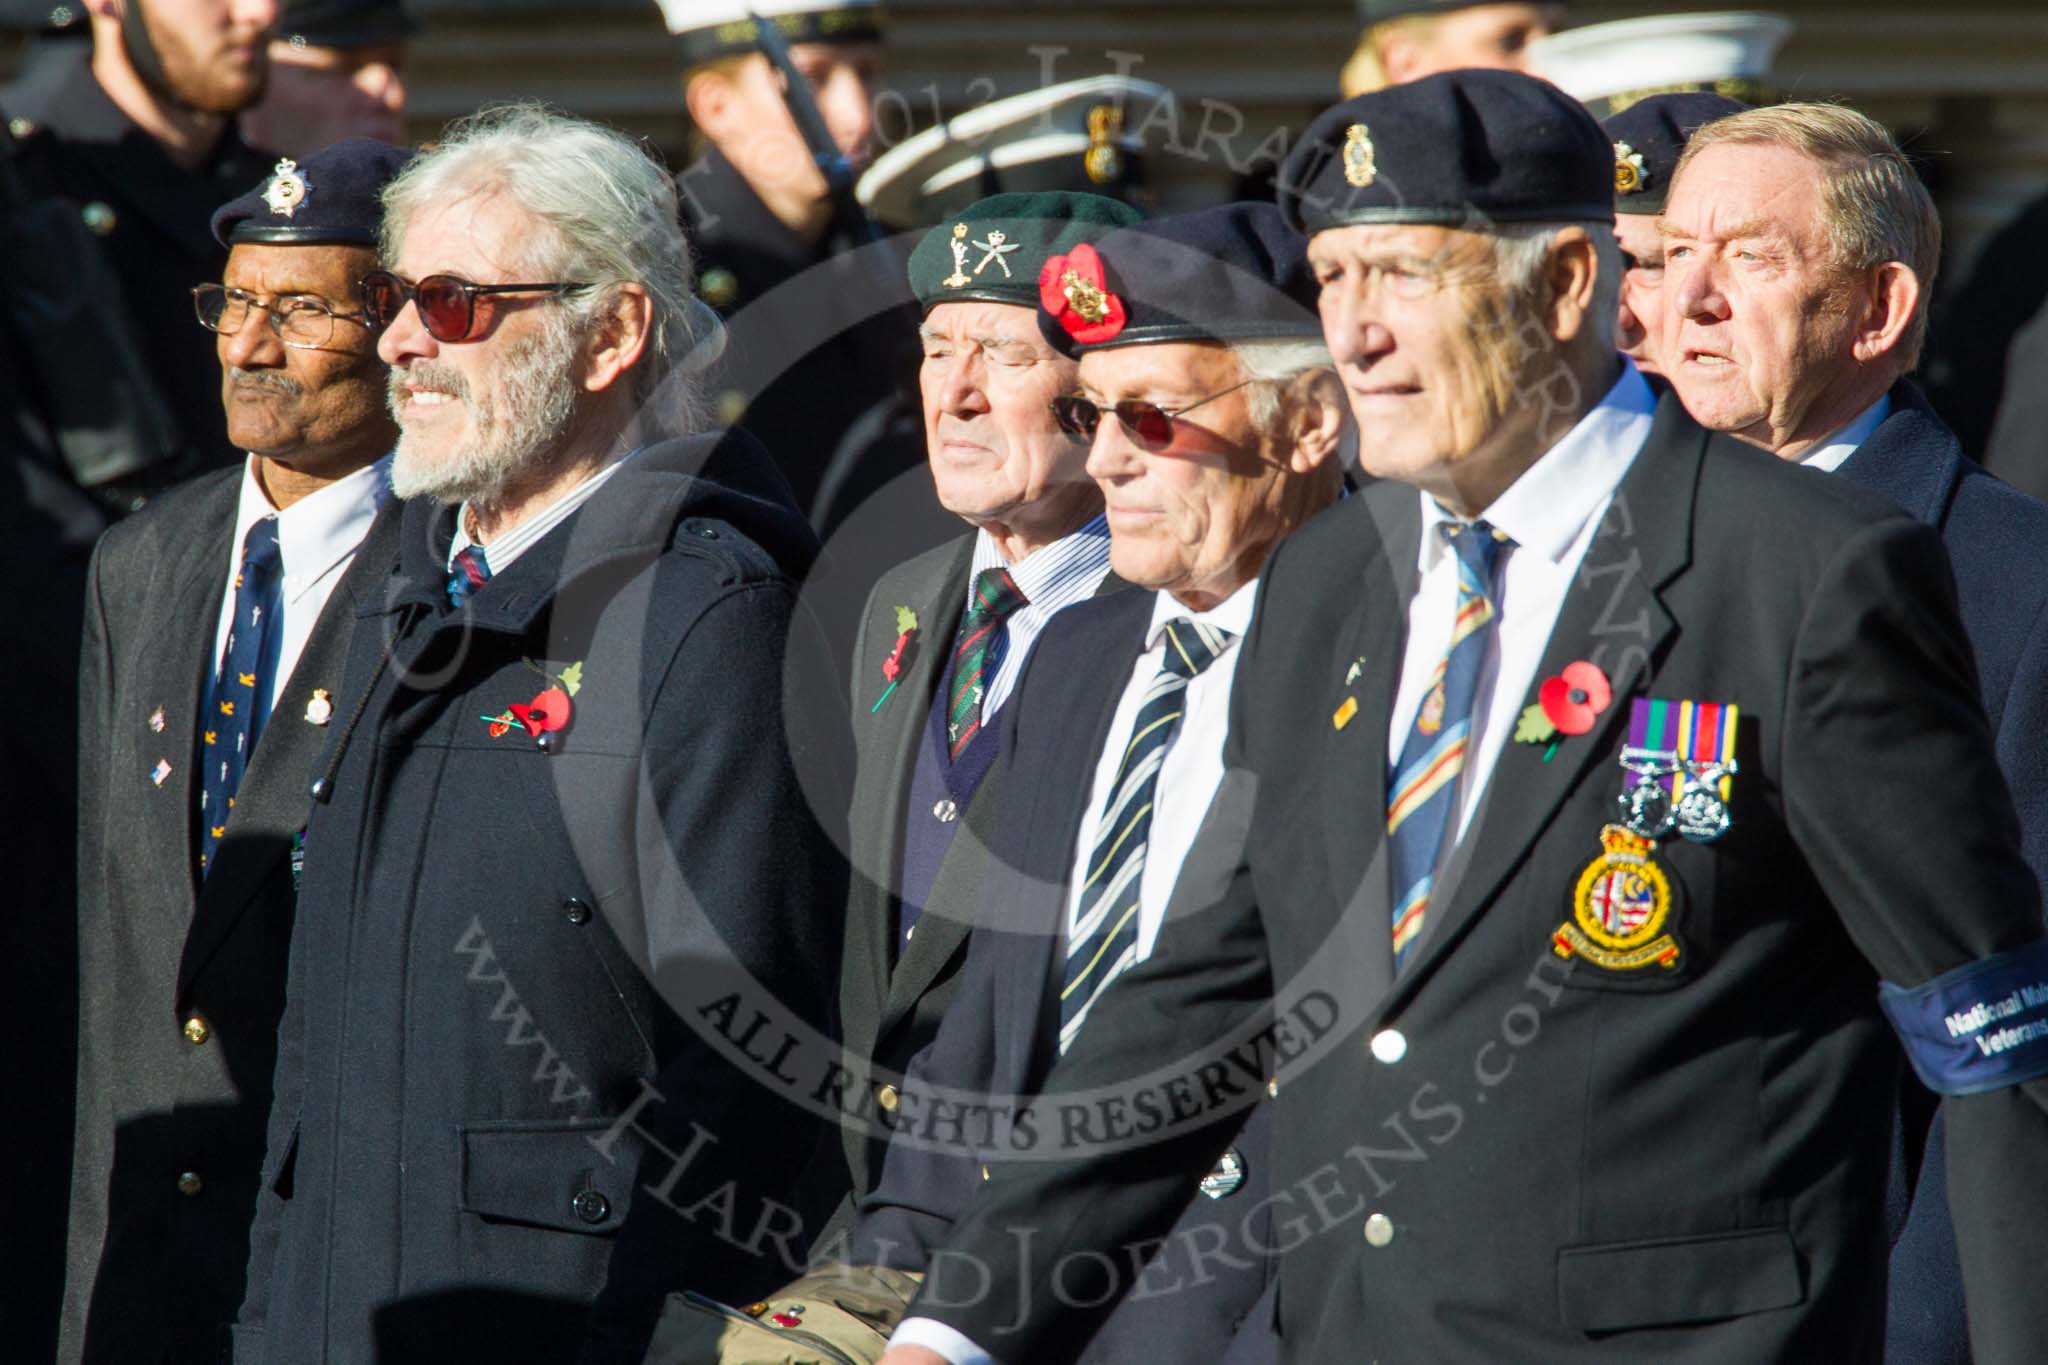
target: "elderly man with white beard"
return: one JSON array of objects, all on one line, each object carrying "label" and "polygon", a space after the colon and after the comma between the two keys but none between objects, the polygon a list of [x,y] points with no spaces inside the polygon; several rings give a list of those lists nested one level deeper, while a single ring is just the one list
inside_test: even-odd
[{"label": "elderly man with white beard", "polygon": [[798,755],[831,765],[830,736],[795,731],[830,710],[785,689],[810,638],[792,591],[816,546],[763,452],[749,438],[699,432],[694,377],[719,332],[695,297],[670,179],[629,140],[598,125],[524,105],[470,119],[386,192],[385,265],[364,280],[401,432],[391,479],[408,504],[390,578],[365,604],[348,667],[350,708],[315,779],[267,1159],[235,1359],[637,1361],[666,1287],[706,1283],[743,1300],[788,1275],[791,1183],[818,1131],[781,1098],[784,1038],[825,1050],[844,874],[798,778]]}]

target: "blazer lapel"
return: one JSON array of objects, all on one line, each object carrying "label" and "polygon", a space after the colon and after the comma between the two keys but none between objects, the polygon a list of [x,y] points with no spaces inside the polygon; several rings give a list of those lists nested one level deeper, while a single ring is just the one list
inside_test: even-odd
[{"label": "blazer lapel", "polygon": [[[943,571],[907,594],[919,600],[901,603],[917,612],[920,627],[893,695],[855,722],[867,732],[856,772],[850,828],[856,863],[856,886],[868,912],[853,914],[846,949],[849,959],[848,988],[864,987],[869,993],[864,1011],[857,1002],[841,1002],[844,1015],[877,1020],[877,1038],[887,1027],[883,1012],[889,1001],[895,900],[905,817],[905,802],[934,691],[943,675],[954,628],[965,601],[967,573],[972,561],[974,537],[962,537],[957,553],[945,559]],[[885,658],[895,638],[893,617],[878,617],[862,624],[868,632],[888,631],[889,640],[864,642],[860,654],[875,661]],[[873,668],[867,677],[856,679],[856,707],[872,707],[888,685]]]},{"label": "blazer lapel", "polygon": [[[176,804],[174,816],[144,823],[141,836],[154,846],[139,851],[155,866],[180,869],[190,892],[197,892],[197,819],[203,744],[199,733],[208,721],[200,712],[209,700],[215,643],[240,483],[230,480],[221,506],[209,509],[204,533],[190,538],[188,553],[163,568],[171,586],[146,644],[137,653],[148,673],[141,690],[153,706],[161,703],[165,717],[162,757],[172,768],[157,797]],[[180,916],[190,916],[191,899],[175,898],[160,903],[179,906]]]},{"label": "blazer lapel", "polygon": [[[1656,594],[1690,562],[1693,503],[1707,436],[1667,397],[1648,441],[1625,476],[1579,568],[1525,699],[1532,704],[1540,684],[1577,660],[1592,662],[1609,678],[1613,699],[1587,734],[1563,737],[1548,762],[1545,747],[1508,741],[1488,782],[1488,794],[1447,867],[1440,897],[1435,896],[1414,963],[1395,986],[1397,996],[1412,990],[1434,959],[1455,944],[1466,924],[1490,902],[1548,828],[1563,801],[1590,773],[1612,773],[1611,756],[1630,710],[1630,702],[1676,627]],[[1588,858],[1598,852],[1597,828],[1583,831]]]},{"label": "blazer lapel", "polygon": [[[1417,491],[1408,485],[1384,480],[1353,496],[1374,523],[1383,553],[1354,592],[1355,612],[1338,649],[1332,676],[1314,681],[1317,709],[1303,723],[1328,728],[1321,804],[1330,878],[1347,920],[1355,913],[1363,922],[1390,924],[1391,910],[1384,836],[1389,758],[1386,733],[1401,670],[1408,608],[1416,587],[1421,517]],[[1366,998],[1375,998],[1392,978],[1391,933],[1359,965],[1366,979],[1360,984]]]},{"label": "blazer lapel", "polygon": [[180,964],[179,1000],[288,852],[292,839],[305,825],[312,771],[329,737],[329,729],[306,720],[306,708],[317,686],[329,690],[333,724],[347,720],[337,695],[356,613],[369,590],[382,582],[396,551],[399,513],[394,503],[378,516],[323,609],[251,757],[216,864],[201,886],[193,926]]}]

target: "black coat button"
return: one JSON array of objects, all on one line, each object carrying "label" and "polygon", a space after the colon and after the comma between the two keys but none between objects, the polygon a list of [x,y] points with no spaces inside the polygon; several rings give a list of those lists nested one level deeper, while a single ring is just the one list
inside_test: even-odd
[{"label": "black coat button", "polygon": [[587,923],[592,915],[591,907],[581,899],[569,898],[563,904],[563,910],[570,923],[580,925]]},{"label": "black coat button", "polygon": [[610,1214],[609,1200],[599,1191],[587,1188],[577,1193],[572,1200],[572,1208],[578,1218],[589,1224],[603,1223]]}]

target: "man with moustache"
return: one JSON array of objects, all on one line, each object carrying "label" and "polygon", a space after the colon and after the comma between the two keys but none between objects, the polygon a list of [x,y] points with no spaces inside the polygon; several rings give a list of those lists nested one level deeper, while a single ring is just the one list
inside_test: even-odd
[{"label": "man with moustache", "polygon": [[396,548],[396,518],[375,519],[388,494],[388,452],[397,433],[383,402],[386,374],[357,282],[374,264],[381,192],[408,154],[360,140],[308,159],[297,185],[274,176],[218,212],[213,231],[230,253],[222,280],[192,290],[200,323],[215,332],[228,430],[248,461],[180,488],[109,532],[96,554],[81,671],[80,1061],[62,1362],[217,1361],[243,1290],[293,913],[295,841],[304,824],[314,763],[347,696],[340,675],[359,607],[375,598]]},{"label": "man with moustache", "polygon": [[270,76],[262,99],[242,114],[242,129],[252,144],[300,157],[349,137],[366,137],[394,144],[404,142],[407,92],[403,77],[408,45],[419,30],[401,0],[285,0],[277,30],[269,48]]},{"label": "man with moustache", "polygon": [[[853,862],[840,1002],[848,1069],[866,1075],[863,1120],[842,1128],[848,1191],[830,1231],[842,1231],[879,1176],[905,1066],[931,1039],[950,1000],[988,865],[987,834],[1003,776],[996,755],[999,718],[1036,640],[1057,612],[1122,583],[1111,576],[1100,492],[1082,468],[1087,448],[1059,428],[1050,405],[1075,387],[1075,363],[1040,337],[1035,323],[1041,269],[1050,261],[1139,218],[1135,209],[1098,195],[1058,192],[997,195],[970,205],[927,233],[912,254],[908,278],[924,311],[919,382],[932,485],[940,505],[969,526],[967,533],[883,573],[868,596],[854,642],[850,707],[858,761],[850,827]],[[977,276],[975,240],[1003,248]]]},{"label": "man with moustache", "polygon": [[[1278,1328],[1286,1360],[1873,1359],[1884,1334],[1882,1190],[1900,1045],[1950,1091],[1951,1176],[1979,1360],[2032,1361],[2048,1321],[2037,1285],[2048,1199],[2035,1173],[2048,1146],[2048,949],[1937,536],[1882,499],[1703,430],[1613,351],[1612,147],[1588,114],[1551,85],[1512,73],[1462,71],[1347,102],[1311,123],[1283,171],[1283,208],[1308,231],[1324,326],[1377,483],[1285,541],[1268,563],[1233,694],[1224,778],[1152,955],[1113,984],[1047,1085],[1083,1095],[1207,1071],[1216,1085],[1144,1142],[1001,1164],[911,1307],[958,1338],[891,1351],[886,1365],[1067,1359],[1110,1306],[1116,1250],[1160,1235],[1242,1121],[1255,1059],[1275,1061],[1272,1185],[1298,1230],[1279,1267]],[[1302,1038],[1292,1006],[1326,994],[1329,1026]],[[1064,1302],[1022,1294],[1069,1266]]]},{"label": "man with moustache", "polygon": [[382,269],[364,279],[400,431],[391,480],[406,503],[396,564],[361,620],[345,674],[352,705],[315,780],[263,1184],[236,1344],[237,1361],[638,1360],[666,1289],[689,1281],[740,1297],[779,1282],[793,1179],[819,1128],[785,1100],[767,1039],[826,1045],[845,881],[798,774],[827,780],[834,760],[792,586],[816,547],[754,442],[700,429],[694,384],[718,324],[694,298],[669,176],[623,134],[537,106],[514,104],[461,122],[386,189]]},{"label": "man with moustache", "polygon": [[[2034,873],[2048,876],[2048,759],[2039,740],[2048,722],[2048,584],[2039,570],[2040,547],[2048,541],[2048,507],[1982,471],[1907,376],[1918,362],[1939,252],[1941,226],[1931,198],[1887,131],[1861,114],[1838,106],[1795,104],[1757,110],[1700,129],[1684,157],[1660,227],[1667,255],[1665,341],[1677,394],[1697,419],[1780,457],[1885,495],[1941,535],[1954,571],[1964,625],[1976,657],[1978,683]],[[1967,1365],[1970,1355],[1957,1243],[1946,1191],[1948,1126],[1929,1089],[1907,1078],[1890,1208],[1893,1236],[1886,1357],[1903,1365]]]}]

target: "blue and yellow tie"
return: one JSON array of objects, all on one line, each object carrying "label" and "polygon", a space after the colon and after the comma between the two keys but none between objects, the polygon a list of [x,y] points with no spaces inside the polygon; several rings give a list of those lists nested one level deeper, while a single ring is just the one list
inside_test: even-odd
[{"label": "blue and yellow tie", "polygon": [[471,545],[456,553],[447,585],[447,593],[452,606],[459,607],[493,575],[482,545]]},{"label": "blue and yellow tie", "polygon": [[254,523],[245,535],[225,649],[200,725],[200,871],[203,880],[225,833],[237,790],[267,715],[281,631],[278,621],[281,599],[281,561],[277,518],[273,515]]},{"label": "blue and yellow tie", "polygon": [[1166,645],[1161,667],[1143,698],[1099,824],[1089,860],[1089,873],[1080,895],[1078,920],[1069,936],[1061,1001],[1060,1051],[1067,1051],[1096,999],[1137,957],[1140,891],[1159,771],[1183,714],[1185,694],[1191,680],[1212,664],[1233,637],[1232,633],[1180,617],[1165,626]]},{"label": "blue and yellow tie", "polygon": [[1458,799],[1459,779],[1467,758],[1476,690],[1497,617],[1493,602],[1498,555],[1508,539],[1485,522],[1442,522],[1438,528],[1457,557],[1458,587],[1454,628],[1445,658],[1438,665],[1391,777],[1387,808],[1393,901],[1392,942],[1396,971],[1402,969],[1422,929],[1445,832]]},{"label": "blue and yellow tie", "polygon": [[985,676],[999,666],[1006,643],[1005,622],[1009,616],[1029,602],[1008,571],[999,567],[985,570],[975,579],[954,652],[950,677],[947,712],[950,760],[957,760],[982,727]]}]

